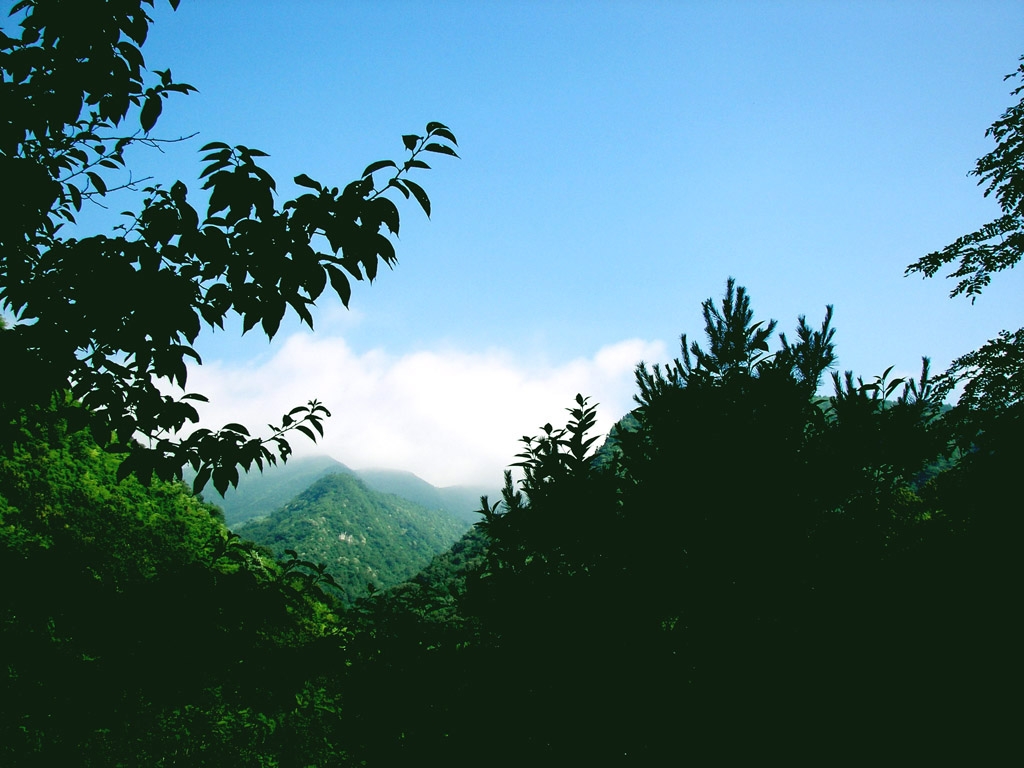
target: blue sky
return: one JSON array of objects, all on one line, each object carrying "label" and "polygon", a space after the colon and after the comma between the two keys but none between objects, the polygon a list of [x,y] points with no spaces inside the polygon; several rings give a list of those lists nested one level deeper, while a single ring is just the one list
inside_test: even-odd
[{"label": "blue sky", "polygon": [[292,405],[317,396],[334,410],[324,449],[345,463],[409,468],[435,483],[495,482],[515,451],[515,439],[561,417],[577,390],[601,400],[602,428],[629,409],[634,362],[666,360],[677,353],[679,333],[701,336],[700,302],[721,293],[729,275],[748,288],[756,314],[790,331],[801,313],[817,324],[827,304],[834,304],[840,366],[871,378],[889,366],[909,374],[929,354],[938,370],[1000,331],[1022,324],[1022,271],[1000,275],[975,305],[949,297],[950,281],[902,276],[906,265],[995,217],[997,208],[965,173],[993,146],[984,131],[1013,101],[1003,76],[1016,68],[1024,37],[1024,2],[380,2],[184,0],[176,13],[158,1],[145,59],[200,90],[166,104],[157,132],[166,137],[202,132],[164,154],[139,154],[137,166],[168,184],[178,177],[197,190],[198,146],[215,139],[260,148],[284,195],[299,172],[340,187],[376,159],[403,157],[400,137],[438,119],[457,133],[462,159],[442,158],[416,177],[433,199],[433,220],[404,203],[398,268],[354,289],[350,312],[322,300],[315,335],[286,324],[273,344],[256,335],[206,334],[198,345],[206,363],[189,384],[215,399],[207,418],[264,423]]}]

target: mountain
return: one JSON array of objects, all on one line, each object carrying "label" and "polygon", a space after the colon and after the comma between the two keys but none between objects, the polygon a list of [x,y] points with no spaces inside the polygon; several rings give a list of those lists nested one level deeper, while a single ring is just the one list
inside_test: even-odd
[{"label": "mountain", "polygon": [[326,564],[327,570],[337,582],[340,594],[348,602],[366,594],[368,584],[377,589],[390,587],[412,577],[429,563],[433,556],[448,549],[466,529],[464,524],[443,510],[432,510],[396,495],[379,493],[350,473],[338,472],[321,477],[308,488],[268,517],[237,526],[236,531],[244,538],[270,547],[279,558],[288,550],[295,550],[300,558]]},{"label": "mountain", "polygon": [[[328,456],[317,456],[291,459],[286,463],[269,466],[262,472],[254,471],[241,477],[237,487],[228,489],[224,495],[219,494],[210,485],[203,493],[205,500],[223,509],[226,523],[231,529],[252,519],[265,516],[280,508],[305,490],[322,476],[333,473],[353,473],[348,467]],[[186,476],[186,481],[190,482],[192,478]]]},{"label": "mountain", "polygon": [[631,411],[624,415],[612,428],[592,457],[592,462],[595,467],[602,468],[612,463],[616,450],[620,445],[620,434],[636,432],[641,424]]},{"label": "mountain", "polygon": [[429,509],[444,510],[469,525],[478,521],[479,497],[487,493],[495,498],[499,495],[492,489],[468,486],[436,487],[410,472],[385,469],[353,470],[327,455],[292,459],[285,463],[267,467],[263,473],[255,471],[241,477],[237,488],[229,488],[223,496],[210,487],[203,493],[206,500],[220,507],[224,512],[226,524],[233,528],[251,520],[269,515],[296,497],[321,477],[334,473],[350,474],[361,478],[371,490],[387,494],[395,494]]},{"label": "mountain", "polygon": [[436,487],[411,472],[382,469],[364,469],[355,472],[372,489],[385,493],[392,493],[432,509],[442,509],[471,525],[481,518],[475,513],[480,507],[480,497],[486,494],[497,498],[496,490],[472,486],[458,486]]}]

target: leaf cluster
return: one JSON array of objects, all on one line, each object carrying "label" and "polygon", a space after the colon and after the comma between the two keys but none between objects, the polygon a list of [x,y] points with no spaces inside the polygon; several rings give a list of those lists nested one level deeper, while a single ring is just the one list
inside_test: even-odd
[{"label": "leaf cluster", "polygon": [[[949,296],[967,295],[973,303],[991,281],[992,274],[1015,266],[1024,254],[1024,96],[1018,103],[1009,107],[985,132],[996,141],[996,148],[978,160],[969,175],[977,177],[979,185],[985,184],[984,196],[994,195],[1002,211],[1001,216],[971,233],[962,236],[941,250],[930,253],[907,267],[906,274],[919,272],[925,277],[932,277],[948,265],[960,264],[946,277],[958,280]],[[1003,79],[1019,78],[1022,83],[1010,92],[1015,96],[1024,94],[1024,62]]]},{"label": "leaf cluster", "polygon": [[736,287],[734,278],[729,277],[719,310],[710,296],[702,305],[708,349],[704,350],[696,341],[688,345],[686,333],[681,336],[681,356],[664,367],[657,363],[649,369],[643,361],[636,368],[637,393],[633,399],[641,406],[645,406],[667,388],[679,388],[689,386],[714,386],[729,382],[742,387],[743,383],[757,377],[781,376],[794,379],[809,397],[815,393],[824,372],[836,363],[832,305],[827,306],[825,316],[819,329],[813,331],[802,314],[798,319],[795,343],[790,343],[784,333],[779,334],[780,348],[773,353],[768,342],[777,326],[776,320],[754,322],[748,294],[743,286]]}]

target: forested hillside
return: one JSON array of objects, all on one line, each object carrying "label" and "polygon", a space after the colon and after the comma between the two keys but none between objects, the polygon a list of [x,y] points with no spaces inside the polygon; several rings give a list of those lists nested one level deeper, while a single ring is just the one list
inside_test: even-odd
[{"label": "forested hillside", "polygon": [[[239,478],[237,486],[227,489],[222,495],[212,488],[204,493],[204,498],[223,509],[226,524],[230,527],[238,526],[252,519],[265,516],[278,509],[305,490],[318,479],[327,474],[351,471],[343,464],[327,456],[292,459],[286,463],[269,466],[262,472],[253,472]],[[185,480],[190,482],[192,478],[186,472]]]},{"label": "forested hillside", "polygon": [[[435,487],[410,472],[381,469],[354,470],[328,456],[310,456],[291,459],[286,463],[266,467],[263,472],[253,472],[240,477],[237,487],[227,489],[223,495],[212,489],[205,492],[205,499],[223,508],[227,524],[232,527],[252,519],[269,515],[298,495],[324,474],[347,473],[360,478],[371,490],[396,495],[429,509],[446,511],[470,525],[475,521],[479,497],[488,491],[468,486]],[[186,480],[191,480],[195,473],[186,473]]]},{"label": "forested hillside", "polygon": [[427,482],[410,472],[384,469],[362,469],[354,473],[372,489],[384,493],[398,495],[427,508],[445,510],[468,525],[476,522],[480,496],[488,492],[487,489],[471,486],[453,486],[437,487]]},{"label": "forested hillside", "polygon": [[395,585],[413,576],[428,563],[433,556],[447,549],[464,530],[464,525],[445,511],[428,509],[393,494],[381,494],[371,490],[359,479],[349,474],[338,473],[324,476],[269,517],[238,526],[235,530],[244,538],[269,547],[281,558],[287,549],[296,551],[301,558],[324,564],[336,580],[339,592],[348,603],[368,593],[366,588],[377,589]]},{"label": "forested hillside", "polygon": [[100,449],[87,432],[66,433],[63,419],[57,417],[45,437],[25,442],[0,461],[0,575],[8,586],[0,600],[0,645],[5,671],[0,681],[0,764],[7,766],[216,765],[279,764],[282,751],[301,750],[313,763],[334,764],[344,756],[322,741],[308,715],[313,707],[334,707],[336,696],[323,688],[321,660],[340,650],[346,638],[331,598],[319,590],[324,578],[309,563],[279,563],[266,551],[232,537],[212,508],[197,501],[184,485],[154,480],[147,488],[133,478],[116,480],[119,458]]}]

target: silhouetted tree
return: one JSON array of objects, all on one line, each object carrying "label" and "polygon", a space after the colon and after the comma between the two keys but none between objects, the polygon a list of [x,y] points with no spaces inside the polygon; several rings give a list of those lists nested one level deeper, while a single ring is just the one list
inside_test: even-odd
[{"label": "silhouetted tree", "polygon": [[[998,143],[994,150],[978,160],[969,175],[978,177],[980,184],[987,183],[984,193],[986,197],[994,192],[1003,215],[972,233],[963,236],[941,250],[928,254],[907,268],[907,273],[921,272],[925,277],[933,277],[945,266],[959,262],[959,267],[947,276],[959,280],[950,297],[964,294],[975,300],[990,282],[992,273],[1011,268],[1019,262],[1024,252],[1024,96],[1018,103],[1010,107],[985,132]],[[1024,78],[1024,63],[1003,79]],[[1012,90],[1012,95],[1024,94],[1024,83]]]},{"label": "silhouetted tree", "polygon": [[587,431],[594,423],[594,406],[579,396],[564,430],[545,425],[539,438],[524,438],[518,483],[508,474],[501,504],[484,506],[479,527],[489,538],[487,566],[468,588],[465,607],[479,617],[498,666],[521,684],[502,707],[531,714],[516,722],[532,740],[520,755],[568,758],[585,734],[601,733],[591,756],[642,762],[669,754],[695,754],[733,730],[784,733],[787,714],[812,729],[812,701],[850,716],[873,684],[891,684],[894,697],[904,690],[887,650],[866,639],[892,619],[920,540],[930,534],[928,510],[915,492],[915,479],[923,467],[947,448],[926,364],[916,382],[888,379],[888,373],[867,384],[850,374],[835,377],[836,395],[827,399],[815,394],[821,376],[836,360],[831,307],[817,331],[800,317],[794,343],[782,336],[774,353],[768,342],[777,322],[756,322],[745,290],[730,279],[721,303],[703,303],[707,349],[682,337],[681,356],[667,365],[637,366],[637,409],[595,461]]},{"label": "silhouetted tree", "polygon": [[348,306],[352,280],[375,279],[380,263],[395,266],[393,242],[381,231],[399,232],[399,208],[384,194],[393,189],[431,213],[427,193],[407,176],[414,169],[430,168],[422,159],[427,152],[455,156],[455,136],[442,123],[430,122],[423,134],[402,137],[409,157],[400,165],[390,159],[371,163],[358,179],[340,189],[299,174],[294,181],[309,192],[277,204],[275,180],[256,163],[266,152],[216,141],[203,146],[202,190],[208,194],[202,216],[184,182],[143,187],[143,201],[115,236],[65,237],[60,228],[86,206],[117,190],[138,190],[143,182],[132,176],[124,153],[130,146],[157,147],[162,140],[151,133],[170,94],[195,91],[191,85],[175,82],[169,70],[147,70],[141,50],[151,21],[144,10],[153,0],[66,3],[55,0],[23,0],[14,4],[10,16],[20,17],[18,33],[0,32],[0,177],[6,190],[4,215],[0,219],[0,306],[13,314],[14,324],[0,333],[0,357],[15,375],[7,377],[0,402],[0,442],[9,447],[69,396],[83,405],[64,416],[88,424],[104,446],[127,453],[121,472],[179,478],[186,463],[197,469],[196,489],[211,479],[220,492],[238,479],[238,465],[247,468],[289,456],[288,434],[294,430],[314,439],[328,410],[316,400],[290,411],[266,438],[252,438],[244,425],[230,424],[217,431],[200,429],[179,437],[199,417],[190,402],[206,399],[196,393],[174,398],[161,392],[159,381],[186,386],[186,360],[201,362],[192,346],[204,325],[221,328],[229,315],[239,316],[245,332],[257,326],[272,339],[287,312],[312,328],[310,308],[328,286]]},{"label": "silhouetted tree", "polygon": [[[934,383],[941,397],[962,386],[962,393],[948,418],[961,456],[955,468],[937,477],[928,492],[934,504],[943,510],[947,525],[958,542],[970,541],[970,554],[958,553],[959,561],[970,564],[959,583],[976,607],[991,599],[988,622],[1001,613],[1005,601],[1014,599],[1007,586],[1020,580],[1019,558],[1012,551],[1012,542],[1019,541],[1023,528],[1018,491],[1013,480],[1021,459],[1020,436],[1024,430],[1024,327],[1013,332],[1003,330],[979,349],[958,357]],[[987,184],[984,195],[995,194],[1003,215],[990,224],[919,260],[906,270],[934,277],[941,267],[959,261],[959,267],[948,276],[960,279],[950,296],[965,294],[975,301],[996,272],[1014,267],[1024,254],[1024,98],[1008,108],[985,132],[996,141],[996,148],[978,160],[970,174]],[[1019,81],[1011,95],[1024,95],[1024,63],[1003,79]]]}]

